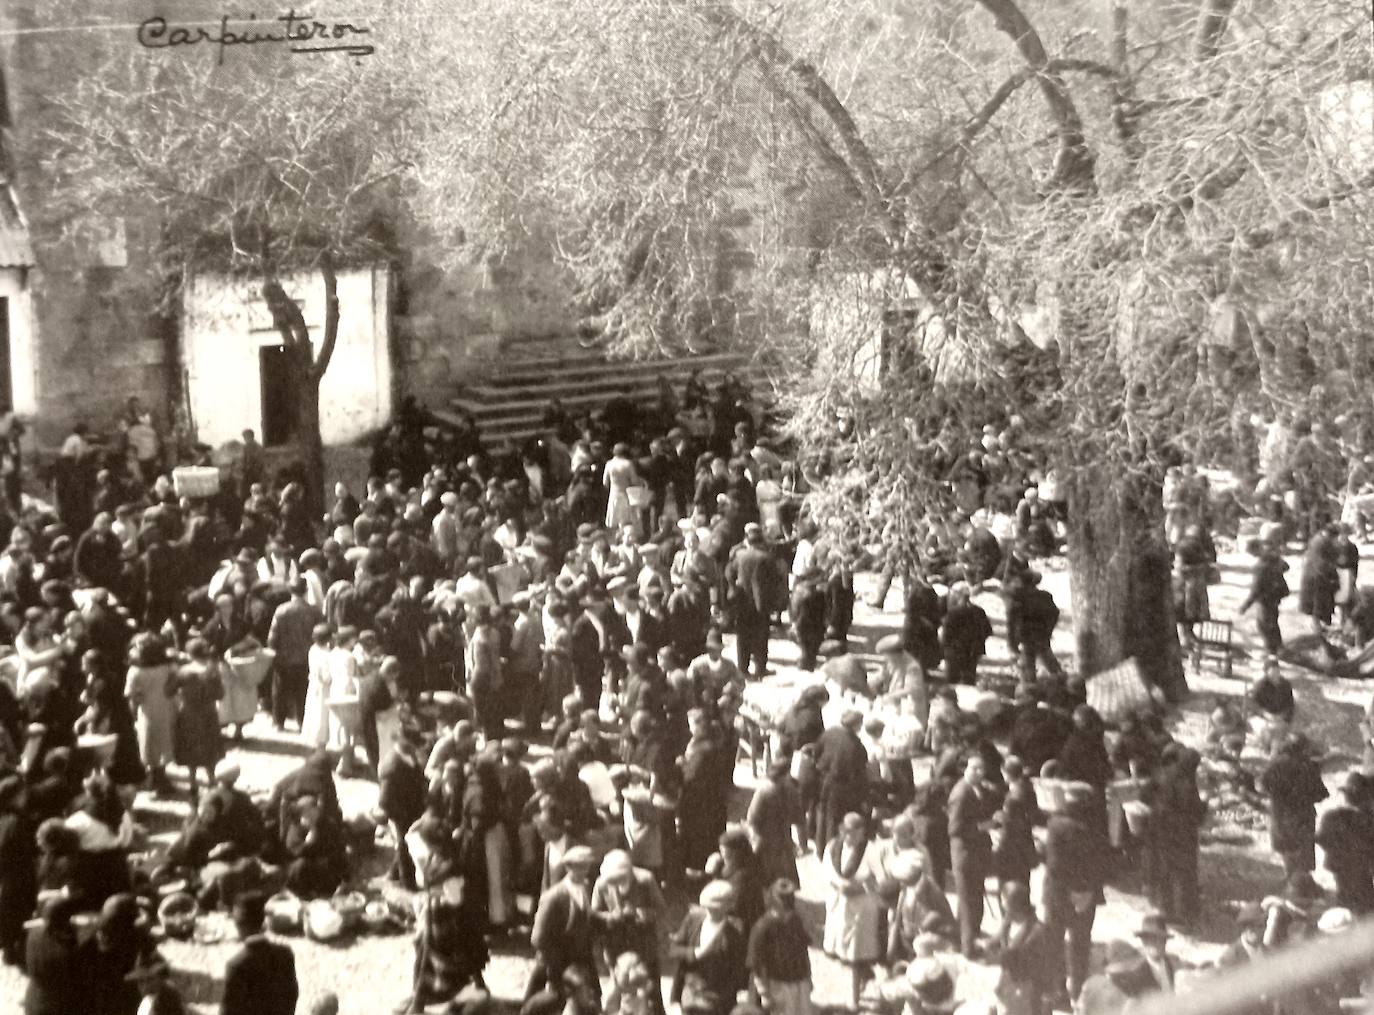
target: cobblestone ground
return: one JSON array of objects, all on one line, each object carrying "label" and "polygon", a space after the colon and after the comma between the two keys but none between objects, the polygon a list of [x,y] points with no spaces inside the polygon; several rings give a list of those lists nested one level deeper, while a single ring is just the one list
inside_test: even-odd
[{"label": "cobblestone ground", "polygon": [[[342,1015],[382,1015],[403,1002],[408,992],[413,951],[410,936],[401,933],[385,936],[362,936],[338,947],[292,938],[302,990],[301,1012],[327,991],[340,995]],[[1187,961],[1206,962],[1231,935],[1229,904],[1238,899],[1254,899],[1274,889],[1281,877],[1263,834],[1218,828],[1216,837],[1227,842],[1206,845],[1202,868],[1204,911],[1196,936],[1177,935],[1170,947]],[[1355,722],[1370,694],[1368,685],[1347,681],[1323,680],[1290,668],[1308,730],[1334,751],[1326,776],[1332,788],[1359,748]],[[216,1012],[223,966],[237,948],[232,929],[220,917],[203,920],[202,936],[221,940],[164,943],[163,950],[177,971],[178,983],[196,1012]],[[266,716],[258,715],[238,752],[243,768],[241,783],[251,792],[265,792],[305,754],[289,735],[276,734]],[[1208,673],[1189,677],[1195,693],[1176,720],[1181,737],[1200,742],[1212,693],[1239,694],[1257,669],[1258,653],[1252,643],[1232,681]],[[486,980],[502,1006],[518,1004],[531,962],[526,943],[495,944]],[[900,588],[893,588],[884,610],[874,610],[861,602],[873,589],[871,577],[860,575],[853,648],[862,652],[900,624]],[[1142,897],[1111,890],[1094,929],[1098,942],[1130,937],[1147,907]],[[1221,585],[1211,590],[1214,616],[1229,617],[1248,588],[1248,557],[1223,552]],[[812,955],[816,1002],[826,1008],[847,1003],[850,978],[846,969],[813,948]],[[154,832],[154,842],[167,842],[186,813],[185,799],[156,802],[142,795],[136,805],[137,816]],[[814,856],[801,860],[801,903],[816,941],[820,941],[824,884]],[[1071,658],[1068,582],[1060,561],[1044,562],[1045,584],[1065,608],[1055,645],[1062,658]],[[369,811],[376,802],[375,783],[352,779],[340,781],[341,800],[346,816]],[[0,968],[0,1015],[19,1015],[25,982],[14,969]],[[746,758],[737,767],[732,817],[741,816],[756,781]],[[984,592],[977,599],[993,618],[1000,635],[990,646],[989,655],[1006,657],[1000,636],[1001,604],[996,592]],[[794,664],[797,652],[790,642],[774,638],[771,666],[781,668]],[[365,868],[375,884],[387,858],[379,853]],[[670,927],[685,909],[685,899],[671,899]],[[1302,618],[1285,615],[1285,632],[1299,633]],[[977,978],[991,990],[997,970],[987,969]],[[1293,577],[1300,573],[1300,560],[1290,559]],[[984,929],[992,933],[995,923],[990,915]]]}]

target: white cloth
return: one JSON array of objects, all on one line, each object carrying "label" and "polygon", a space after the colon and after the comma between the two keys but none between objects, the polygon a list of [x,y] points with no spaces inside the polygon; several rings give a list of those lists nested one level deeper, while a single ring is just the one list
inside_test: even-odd
[{"label": "white cloth", "polygon": [[[831,848],[827,847],[821,864],[830,889],[826,903],[823,942],[824,951],[843,962],[854,963],[875,962],[881,955],[879,932],[881,901],[875,890],[880,873],[878,851],[871,844],[856,868],[853,878],[846,879],[836,870],[831,858]],[[841,889],[848,884],[857,884],[866,887],[862,894],[846,895]],[[846,870],[852,858],[847,847],[841,853],[841,867]]]},{"label": "white cloth", "polygon": [[309,651],[307,692],[302,723],[301,736],[307,745],[318,748],[327,745],[329,733],[329,723],[326,703],[329,693],[331,679],[329,661],[330,649],[313,644]]}]

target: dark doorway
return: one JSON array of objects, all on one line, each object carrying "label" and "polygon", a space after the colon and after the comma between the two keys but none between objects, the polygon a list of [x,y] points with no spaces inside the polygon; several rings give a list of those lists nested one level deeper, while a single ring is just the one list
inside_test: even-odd
[{"label": "dark doorway", "polygon": [[0,297],[0,408],[8,409],[13,407],[13,389],[12,356],[10,329],[10,300],[6,297]]},{"label": "dark doorway", "polygon": [[268,447],[279,446],[290,443],[294,436],[296,417],[295,404],[295,393],[292,388],[286,350],[283,345],[260,346],[259,354],[261,386],[262,444]]}]

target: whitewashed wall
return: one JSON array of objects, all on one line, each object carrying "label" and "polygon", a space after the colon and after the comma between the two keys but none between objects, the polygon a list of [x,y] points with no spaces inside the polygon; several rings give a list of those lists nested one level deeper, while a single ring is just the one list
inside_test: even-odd
[{"label": "whitewashed wall", "polygon": [[[215,445],[237,439],[244,428],[261,432],[261,379],[259,375],[259,348],[282,343],[260,294],[261,280],[208,275],[197,275],[186,288],[183,306],[183,349],[192,412],[200,441]],[[382,267],[339,271],[340,324],[337,345],[321,386],[321,429],[325,445],[347,444],[386,422],[391,412],[391,369],[388,308],[389,273]],[[322,278],[317,274],[288,276],[281,281],[288,294],[302,304],[305,319],[317,351],[322,338],[324,315],[324,287]]]}]

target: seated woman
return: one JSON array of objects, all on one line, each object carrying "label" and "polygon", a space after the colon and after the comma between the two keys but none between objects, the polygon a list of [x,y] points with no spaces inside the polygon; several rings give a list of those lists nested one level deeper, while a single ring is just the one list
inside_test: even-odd
[{"label": "seated woman", "polygon": [[297,801],[291,812],[291,822],[283,832],[283,841],[287,862],[286,887],[302,898],[328,897],[335,891],[347,875],[346,847],[341,826],[329,818],[318,799],[312,796],[304,796]]}]

